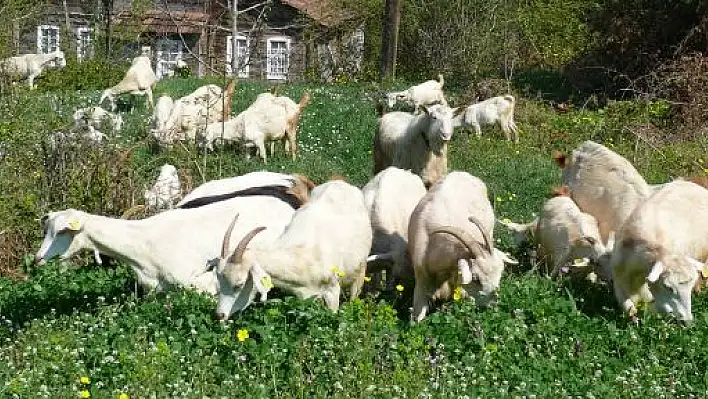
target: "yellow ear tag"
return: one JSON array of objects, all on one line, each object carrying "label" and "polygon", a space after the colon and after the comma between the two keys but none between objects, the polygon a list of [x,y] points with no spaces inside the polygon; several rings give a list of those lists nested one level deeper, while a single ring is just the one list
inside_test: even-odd
[{"label": "yellow ear tag", "polygon": [[81,227],[81,223],[77,220],[72,220],[74,221],[70,221],[68,224],[69,229],[73,231],[79,231]]},{"label": "yellow ear tag", "polygon": [[701,269],[701,274],[704,279],[708,278],[708,265],[704,266],[702,270]]},{"label": "yellow ear tag", "polygon": [[576,265],[580,265],[585,263],[585,259],[583,258],[576,258],[573,260],[573,264]]},{"label": "yellow ear tag", "polygon": [[273,284],[270,277],[268,276],[263,276],[260,280],[261,283],[263,287],[267,289],[271,289],[273,288]]}]

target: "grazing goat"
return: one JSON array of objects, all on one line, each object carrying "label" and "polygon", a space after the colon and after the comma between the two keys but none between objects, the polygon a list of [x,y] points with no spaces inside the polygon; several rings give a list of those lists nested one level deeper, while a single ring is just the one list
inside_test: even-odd
[{"label": "grazing goat", "polygon": [[607,242],[610,232],[618,230],[637,205],[649,196],[650,192],[649,186],[629,161],[602,145],[591,141],[586,141],[573,151],[571,156],[567,157],[559,152],[555,152],[553,157],[562,169],[562,184],[569,187],[571,197],[582,211],[591,215],[596,218],[603,243]]},{"label": "grazing goat", "polygon": [[515,98],[510,95],[504,95],[491,98],[465,107],[461,107],[456,110],[453,120],[453,128],[460,126],[464,127],[469,126],[473,127],[477,137],[481,137],[481,127],[487,125],[499,124],[504,134],[507,141],[510,141],[513,133],[514,142],[518,143],[519,139],[518,134],[518,130],[514,121]]},{"label": "grazing goat", "polygon": [[546,201],[538,217],[532,222],[525,224],[519,224],[511,222],[499,221],[518,237],[524,235],[532,235],[539,250],[539,259],[552,269],[551,277],[556,277],[562,269],[572,260],[571,266],[575,270],[592,271],[587,268],[591,261],[595,263],[604,262],[600,267],[599,274],[606,282],[610,280],[609,261],[609,253],[612,249],[613,239],[609,239],[608,248],[602,243],[596,219],[592,215],[582,212],[569,196],[568,188],[564,186],[554,190],[554,197]]},{"label": "grazing goat", "polygon": [[56,68],[62,68],[66,66],[66,62],[64,53],[58,49],[53,52],[45,54],[27,54],[11,57],[0,61],[0,74],[5,74],[14,79],[21,80],[26,79],[30,89],[34,89],[34,79],[42,73],[47,68],[55,67]]},{"label": "grazing goat", "polygon": [[174,101],[170,96],[166,94],[162,94],[158,99],[156,104],[153,110],[153,114],[151,120],[154,130],[159,131],[163,131],[171,114],[174,107]]},{"label": "grazing goat", "polygon": [[145,190],[144,194],[147,208],[152,211],[157,211],[165,209],[171,209],[176,201],[178,200],[181,194],[181,188],[177,170],[172,164],[164,164],[161,168],[157,180],[149,190]]},{"label": "grazing goat", "polygon": [[[93,249],[129,264],[136,275],[138,282],[147,289],[163,290],[173,286],[194,287],[200,291],[216,294],[217,282],[213,272],[207,270],[208,264],[219,257],[222,232],[227,228],[231,215],[238,213],[242,215],[238,229],[234,235],[238,237],[259,226],[268,226],[268,232],[258,238],[263,241],[276,238],[289,222],[294,212],[291,206],[275,198],[264,196],[239,197],[192,209],[173,209],[139,220],[115,219],[91,214],[73,209],[49,213],[43,219],[45,237],[35,257],[40,264],[56,256],[65,259],[80,249]],[[75,237],[79,237],[80,242],[74,243]]]},{"label": "grazing goat", "polygon": [[678,180],[669,183],[638,205],[617,233],[617,241],[611,260],[615,296],[621,308],[635,319],[638,302],[654,302],[654,308],[661,313],[672,314],[682,321],[688,322],[692,321],[691,302],[691,292],[693,288],[700,289],[701,273],[705,272],[708,259],[708,191],[694,183]]},{"label": "grazing goat", "polygon": [[398,92],[391,92],[386,94],[387,103],[389,108],[393,108],[397,101],[406,102],[414,107],[416,113],[421,106],[426,107],[436,103],[447,105],[442,89],[444,85],[444,79],[442,74],[438,75],[439,81],[429,80],[423,83],[411,87],[405,90]]},{"label": "grazing goat", "polygon": [[[420,177],[408,171],[393,167],[389,167],[378,173],[362,190],[366,205],[369,211],[373,232],[373,241],[370,253],[369,261],[384,261],[391,263],[390,267],[386,267],[387,271],[386,275],[387,287],[391,288],[396,280],[408,278],[414,276],[408,251],[408,229],[410,217],[415,207],[427,192]],[[369,272],[378,270],[369,265]]]},{"label": "grazing goat", "polygon": [[305,93],[298,105],[288,97],[280,96],[275,96],[269,93],[262,93],[257,98],[255,102],[233,119],[223,124],[219,123],[210,124],[206,129],[201,140],[207,148],[211,148],[211,143],[217,139],[235,142],[242,142],[247,146],[255,146],[261,158],[267,164],[267,157],[265,147],[266,142],[271,142],[271,157],[274,153],[274,141],[283,141],[285,150],[290,152],[294,160],[297,156],[297,133],[300,115],[310,100],[310,93]]},{"label": "grazing goat", "polygon": [[154,129],[150,132],[160,144],[170,145],[179,140],[195,140],[199,130],[211,123],[229,119],[231,112],[231,98],[236,82],[232,80],[223,92],[220,87],[212,84],[201,86],[191,93],[175,101],[169,117],[161,129]]},{"label": "grazing goat", "polygon": [[75,123],[75,127],[78,129],[86,128],[90,126],[99,131],[107,120],[115,131],[119,131],[122,129],[123,121],[121,115],[108,111],[99,106],[94,106],[96,107],[82,108],[76,110],[73,116]]},{"label": "grazing goat", "polygon": [[143,55],[134,58],[131,65],[127,71],[123,79],[117,84],[103,91],[99,101],[99,106],[107,97],[111,105],[111,109],[114,113],[116,109],[115,97],[124,93],[129,93],[135,95],[146,95],[149,105],[153,108],[153,101],[152,88],[158,80],[152,68],[150,57]]},{"label": "grazing goat", "polygon": [[493,246],[493,230],[495,218],[492,207],[488,199],[486,185],[479,179],[465,172],[451,172],[429,190],[416,207],[411,216],[409,226],[409,249],[415,273],[415,285],[412,317],[413,321],[420,321],[427,315],[431,299],[448,297],[452,288],[457,292],[474,297],[477,303],[484,305],[495,300],[505,263],[518,264]]},{"label": "grazing goat", "polygon": [[452,118],[453,110],[446,105],[436,104],[429,107],[423,107],[424,113],[414,115],[406,112],[392,112],[384,114],[379,120],[378,129],[373,139],[374,175],[390,166],[394,166],[404,169],[408,169],[421,177],[427,188],[445,176],[447,172],[447,145],[452,136]]},{"label": "grazing goat", "polygon": [[[302,298],[318,297],[324,300],[329,309],[336,311],[339,305],[341,287],[350,287],[350,299],[358,298],[364,281],[367,255],[371,247],[372,233],[370,222],[361,190],[343,181],[335,180],[322,184],[314,189],[309,202],[296,211],[290,223],[280,237],[274,241],[249,244],[261,231],[268,231],[264,226],[254,229],[240,240],[233,253],[229,256],[229,239],[232,234],[230,229],[225,233],[220,262],[217,267],[217,276],[220,288],[216,316],[222,320],[228,319],[235,311],[246,309],[259,293],[261,301],[266,301],[269,288],[276,287]],[[241,223],[240,216],[236,226]]]}]

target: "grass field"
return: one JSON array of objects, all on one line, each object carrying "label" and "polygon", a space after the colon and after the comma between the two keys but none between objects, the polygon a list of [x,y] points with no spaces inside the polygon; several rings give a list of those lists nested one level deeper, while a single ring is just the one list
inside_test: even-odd
[{"label": "grass field", "polygon": [[[496,244],[523,262],[505,272],[497,308],[481,310],[466,302],[441,303],[424,322],[412,326],[408,320],[412,288],[370,296],[346,304],[334,315],[317,301],[302,301],[282,295],[237,314],[225,324],[211,320],[216,300],[187,290],[137,297],[131,270],[124,265],[97,266],[88,255],[71,263],[52,261],[40,269],[31,265],[31,255],[38,248],[42,233],[35,219],[47,211],[72,207],[115,215],[141,200],[142,189],[156,177],[159,166],[168,161],[192,176],[195,186],[205,180],[263,169],[265,165],[225,147],[205,157],[189,146],[157,152],[146,143],[146,109],[127,115],[125,131],[103,150],[86,148],[57,162],[45,154],[41,142],[50,132],[68,128],[73,110],[98,100],[98,91],[82,93],[21,94],[0,104],[0,140],[6,153],[0,162],[0,232],[0,251],[5,251],[4,277],[0,277],[0,366],[0,396],[29,398],[266,397],[400,398],[515,397],[659,398],[708,397],[708,296],[694,296],[694,326],[687,328],[641,309],[641,324],[635,327],[616,308],[610,287],[569,280],[549,281],[530,269],[527,254],[511,247],[511,237],[500,228],[495,233]],[[523,133],[519,146],[504,142],[498,129],[486,130],[482,138],[467,140],[464,131],[456,132],[450,147],[450,168],[470,172],[486,181],[497,217],[528,221],[540,207],[550,187],[559,182],[560,172],[549,157],[553,149],[569,151],[587,138],[601,142],[629,158],[652,184],[676,175],[705,173],[705,142],[656,145],[633,134],[637,127],[660,122],[650,103],[614,103],[604,109],[557,114],[541,102],[519,99],[516,121]],[[371,176],[371,139],[377,122],[371,99],[377,88],[362,83],[330,86],[285,85],[280,92],[296,100],[308,89],[314,98],[302,116],[299,139],[302,157],[293,162],[280,151],[268,163],[267,170],[305,173],[319,183],[338,173],[361,187]],[[239,83],[233,107],[242,110],[267,86],[261,83]],[[178,98],[206,81],[176,79],[160,82],[159,88]],[[20,273],[28,278],[10,278]]]}]

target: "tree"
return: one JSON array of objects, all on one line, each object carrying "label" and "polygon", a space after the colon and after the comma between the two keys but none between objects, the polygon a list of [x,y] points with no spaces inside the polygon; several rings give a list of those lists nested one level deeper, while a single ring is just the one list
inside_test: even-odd
[{"label": "tree", "polygon": [[383,19],[381,49],[380,72],[382,78],[395,78],[396,70],[396,59],[398,43],[398,35],[401,13],[402,0],[386,0]]}]

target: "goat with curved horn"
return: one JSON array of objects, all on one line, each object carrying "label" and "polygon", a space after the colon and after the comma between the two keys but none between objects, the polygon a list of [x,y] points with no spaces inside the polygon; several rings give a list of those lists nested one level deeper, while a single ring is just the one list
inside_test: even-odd
[{"label": "goat with curved horn", "polygon": [[419,321],[426,317],[431,300],[448,298],[455,289],[462,289],[479,304],[487,304],[495,300],[505,263],[519,263],[493,247],[492,236],[495,218],[493,210],[488,198],[486,185],[479,179],[465,172],[451,172],[428,191],[411,215],[409,227],[409,247],[416,280],[412,317],[414,321]]}]

